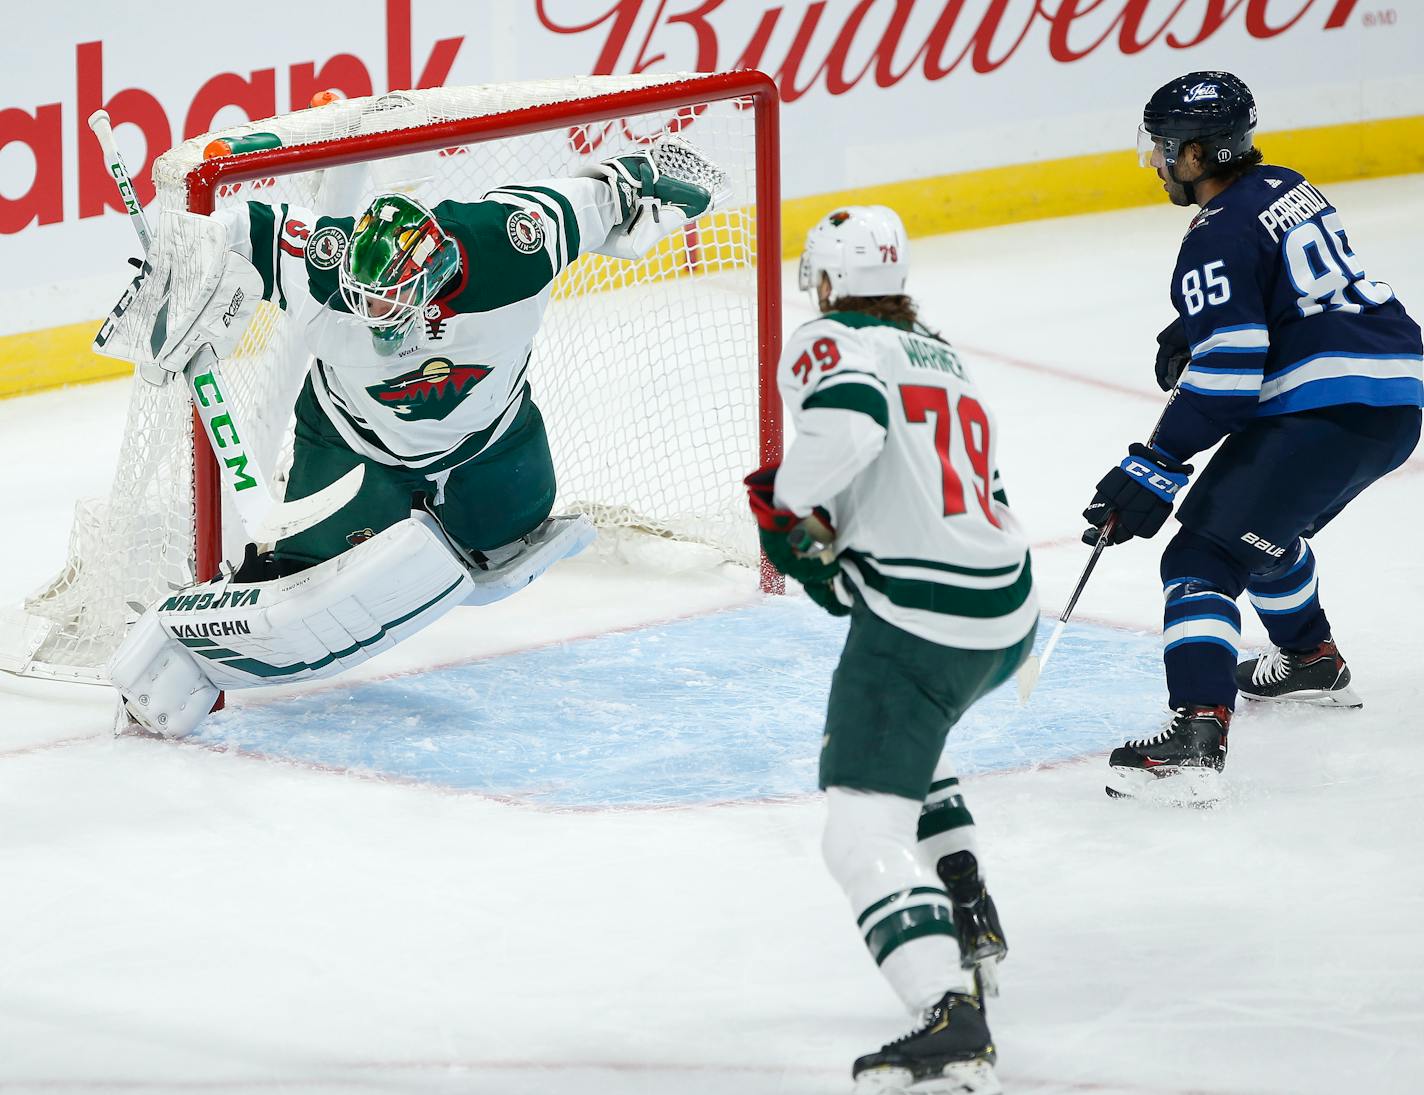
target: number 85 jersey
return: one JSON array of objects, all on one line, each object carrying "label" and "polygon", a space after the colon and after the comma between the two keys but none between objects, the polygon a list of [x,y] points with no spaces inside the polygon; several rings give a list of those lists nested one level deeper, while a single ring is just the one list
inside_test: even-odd
[{"label": "number 85 jersey", "polygon": [[1203,205],[1183,239],[1171,287],[1172,301],[1183,323],[1191,358],[1153,444],[1179,460],[1186,460],[1254,420],[1345,404],[1372,406],[1419,406],[1424,400],[1424,369],[1419,328],[1386,282],[1373,280],[1352,247],[1340,215],[1327,199],[1298,173],[1282,167],[1261,164]]},{"label": "number 85 jersey", "polygon": [[841,565],[836,591],[849,604],[857,594],[871,612],[895,626],[932,642],[969,649],[999,649],[1018,643],[1036,623],[1038,612],[1026,539],[1008,506],[997,472],[995,423],[955,350],[921,326],[913,330],[860,312],[831,312],[803,325],[790,338],[779,363],[778,384],[794,433],[776,478],[776,502],[802,516],[824,505],[837,532],[835,547]]}]

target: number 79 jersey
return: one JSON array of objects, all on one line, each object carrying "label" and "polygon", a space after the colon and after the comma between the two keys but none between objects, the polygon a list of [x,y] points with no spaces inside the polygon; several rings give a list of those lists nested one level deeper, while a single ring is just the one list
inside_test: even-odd
[{"label": "number 79 jersey", "polygon": [[995,422],[954,349],[922,328],[909,330],[860,312],[836,312],[806,323],[792,335],[782,357],[778,381],[795,433],[777,477],[777,500],[801,513],[821,504],[831,513],[842,572],[836,581],[848,601],[853,587],[871,611],[893,625],[927,640],[968,649],[1000,649],[1021,641],[1038,619],[1027,541],[1008,505],[997,471]]}]

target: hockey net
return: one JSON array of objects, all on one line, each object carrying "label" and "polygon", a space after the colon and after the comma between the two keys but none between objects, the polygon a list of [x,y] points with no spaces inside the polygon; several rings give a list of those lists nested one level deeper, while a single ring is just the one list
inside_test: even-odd
[{"label": "hockey net", "polygon": [[[740,480],[747,471],[781,450],[774,373],[780,329],[775,87],[758,72],[703,76],[581,77],[567,80],[411,91],[335,102],[188,140],[160,157],[154,167],[155,205],[204,213],[241,200],[285,203],[328,215],[354,215],[376,191],[400,189],[426,201],[475,200],[493,186],[571,175],[591,163],[643,147],[664,133],[680,133],[728,172],[734,193],[724,208],[675,234],[637,263],[584,255],[560,275],[530,363],[534,398],[545,418],[559,485],[555,512],[585,512],[604,530],[629,528],[710,545],[728,560],[756,566],[757,547]],[[77,504],[67,560],[53,581],[0,621],[0,671],[102,683],[105,663],[138,613],[169,591],[214,575],[219,558],[240,558],[244,537],[234,515],[225,515],[212,455],[194,425],[185,385],[152,386],[135,379],[112,493]],[[293,404],[310,363],[297,328],[275,304],[264,304],[225,368],[228,400],[241,410],[245,445],[280,489],[290,455]],[[227,140],[230,154],[204,158],[216,138]]]}]

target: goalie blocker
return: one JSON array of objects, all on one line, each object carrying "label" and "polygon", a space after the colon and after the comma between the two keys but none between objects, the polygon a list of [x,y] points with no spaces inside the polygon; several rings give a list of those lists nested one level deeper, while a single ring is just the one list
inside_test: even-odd
[{"label": "goalie blocker", "polygon": [[558,560],[578,553],[594,539],[593,525],[583,516],[551,518],[527,536],[480,559],[464,556],[454,548],[433,516],[421,510],[328,562],[273,581],[240,582],[234,572],[213,582],[187,587],[145,612],[109,663],[108,673],[129,715],[147,730],[168,737],[182,737],[195,730],[211,710],[221,691],[333,676],[367,660],[431,624],[459,604],[492,604],[529,584]]},{"label": "goalie blocker", "polygon": [[170,209],[160,216],[156,246],[103,324],[93,343],[96,352],[136,363],[143,379],[159,385],[182,373],[191,360],[206,347],[219,360],[232,354],[262,299],[262,277],[249,260],[227,248],[225,228],[209,218]]}]

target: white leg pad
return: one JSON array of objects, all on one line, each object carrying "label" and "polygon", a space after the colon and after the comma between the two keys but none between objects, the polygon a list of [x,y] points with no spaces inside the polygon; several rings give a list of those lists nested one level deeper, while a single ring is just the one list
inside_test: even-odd
[{"label": "white leg pad", "polygon": [[192,732],[210,712],[220,693],[192,655],[162,628],[155,608],[149,608],[133,627],[107,667],[109,679],[120,692],[125,709],[134,720],[151,732],[169,737],[181,737]]},{"label": "white leg pad", "polygon": [[198,659],[210,680],[223,689],[327,678],[364,662],[434,622],[465,599],[473,585],[467,568],[452,552],[433,518],[419,512],[337,557],[289,577],[263,583],[239,584],[230,580],[188,590],[166,600],[157,612],[162,627]]},{"label": "white leg pad", "polygon": [[487,570],[472,570],[455,552],[433,516],[420,511],[338,557],[284,579],[244,584],[229,578],[184,589],[147,611],[113,657],[107,672],[130,714],[147,729],[172,738],[192,732],[209,712],[220,691],[330,677],[364,662],[430,624],[459,604],[488,604],[525,587],[558,560],[577,553],[594,539],[593,525],[584,517],[555,517],[519,541],[490,553]]}]

